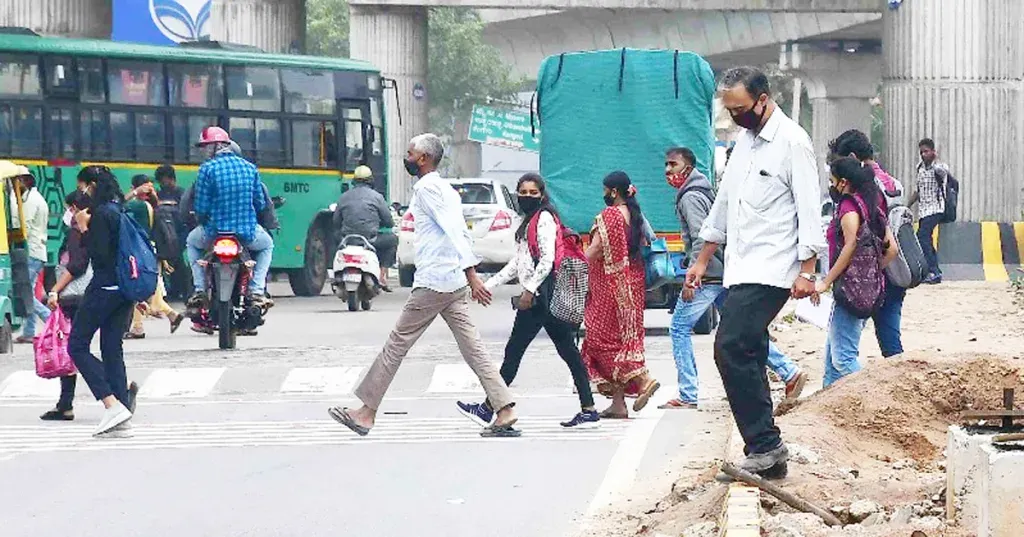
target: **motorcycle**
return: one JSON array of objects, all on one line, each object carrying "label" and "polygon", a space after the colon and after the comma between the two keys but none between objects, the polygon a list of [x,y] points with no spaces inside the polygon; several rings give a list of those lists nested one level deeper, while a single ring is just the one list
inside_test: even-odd
[{"label": "motorcycle", "polygon": [[196,330],[208,334],[219,333],[219,349],[234,349],[238,333],[254,333],[263,323],[267,308],[254,305],[249,287],[255,264],[234,234],[219,234],[204,258],[198,261],[204,267],[207,281],[207,296],[202,305],[188,308],[187,314]]},{"label": "motorcycle", "polygon": [[360,235],[347,235],[341,241],[333,262],[331,281],[332,290],[337,297],[347,301],[349,311],[357,311],[360,307],[364,310],[369,310],[371,306],[371,300],[381,293],[381,289],[378,278],[380,271],[379,261],[375,249],[367,239]]}]

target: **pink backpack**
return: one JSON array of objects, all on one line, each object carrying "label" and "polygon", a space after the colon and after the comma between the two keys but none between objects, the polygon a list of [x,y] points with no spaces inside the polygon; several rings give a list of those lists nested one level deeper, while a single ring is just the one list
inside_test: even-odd
[{"label": "pink backpack", "polygon": [[74,364],[68,352],[68,337],[71,327],[71,322],[58,307],[49,317],[41,334],[36,335],[33,341],[35,360],[36,372],[39,377],[48,379],[71,375],[77,372]]}]

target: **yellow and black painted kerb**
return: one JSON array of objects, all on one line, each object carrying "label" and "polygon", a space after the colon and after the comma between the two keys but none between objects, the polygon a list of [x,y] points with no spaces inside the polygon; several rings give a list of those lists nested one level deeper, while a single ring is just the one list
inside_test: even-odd
[{"label": "yellow and black painted kerb", "polygon": [[966,280],[1002,282],[1024,275],[1021,271],[1024,254],[1024,222],[1005,223],[995,222],[956,222],[940,225],[933,235],[933,244],[937,245],[939,264],[945,280]]}]

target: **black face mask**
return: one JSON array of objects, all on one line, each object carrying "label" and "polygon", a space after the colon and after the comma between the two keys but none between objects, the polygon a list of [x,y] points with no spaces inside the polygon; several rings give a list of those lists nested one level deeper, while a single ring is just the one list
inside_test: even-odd
[{"label": "black face mask", "polygon": [[518,205],[525,215],[530,215],[536,212],[540,207],[542,203],[542,198],[530,196],[526,196],[518,195]]},{"label": "black face mask", "polygon": [[613,206],[615,202],[615,200],[614,196],[610,195],[605,195],[603,198],[606,205],[609,206]]},{"label": "black face mask", "polygon": [[732,116],[733,121],[740,127],[750,130],[756,130],[760,128],[762,121],[767,110],[767,102],[763,106],[762,111],[758,113],[754,111],[757,105],[756,101],[754,107],[742,113]]},{"label": "black face mask", "polygon": [[838,204],[843,196],[843,193],[838,190],[836,186],[829,186],[829,195],[833,202]]},{"label": "black face mask", "polygon": [[404,160],[404,165],[407,172],[411,175],[415,177],[419,177],[420,169],[419,165],[414,161]]}]

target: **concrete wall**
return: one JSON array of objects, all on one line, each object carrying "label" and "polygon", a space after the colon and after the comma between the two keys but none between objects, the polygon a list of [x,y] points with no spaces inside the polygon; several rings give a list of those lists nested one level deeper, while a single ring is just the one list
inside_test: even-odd
[{"label": "concrete wall", "polygon": [[305,49],[305,0],[213,0],[210,26],[211,32],[211,39],[257,46],[268,52],[280,53],[299,52]]},{"label": "concrete wall", "polygon": [[111,30],[111,0],[0,0],[0,26],[17,26],[30,28],[40,34],[71,37],[109,38]]}]

